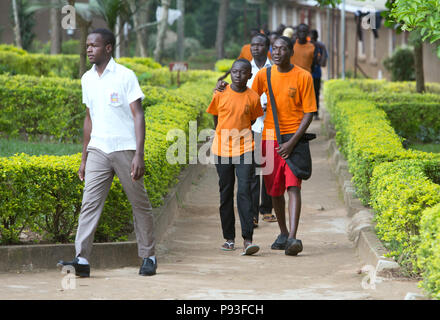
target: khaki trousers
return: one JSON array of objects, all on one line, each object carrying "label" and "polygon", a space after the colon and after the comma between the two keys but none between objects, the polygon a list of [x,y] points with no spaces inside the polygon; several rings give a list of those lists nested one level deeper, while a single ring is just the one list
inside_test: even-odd
[{"label": "khaki trousers", "polygon": [[138,253],[139,257],[144,258],[154,255],[155,244],[153,214],[152,209],[144,184],[143,177],[133,182],[130,173],[132,160],[135,154],[135,150],[119,151],[108,154],[94,148],[89,148],[85,171],[85,184],[83,196],[82,205],[75,242],[76,255],[89,259],[91,253],[95,231],[115,174],[117,175],[132,206],[134,227],[138,246]]}]

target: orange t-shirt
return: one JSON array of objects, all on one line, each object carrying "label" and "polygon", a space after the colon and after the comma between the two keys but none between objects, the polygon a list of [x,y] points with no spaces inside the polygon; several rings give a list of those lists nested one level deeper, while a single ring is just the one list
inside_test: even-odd
[{"label": "orange t-shirt", "polygon": [[212,151],[215,155],[223,157],[235,157],[254,150],[254,142],[252,136],[251,122],[264,114],[260,102],[260,97],[252,90],[248,88],[243,92],[239,93],[227,86],[223,92],[216,92],[207,110],[207,112],[218,117],[218,121],[214,139],[212,146]]},{"label": "orange t-shirt", "polygon": [[[238,56],[237,60],[242,58],[247,60],[252,62],[253,58],[251,51],[251,44],[247,44],[242,47],[239,57]],[[271,59],[271,55],[269,50],[267,55],[269,59]]]},{"label": "orange t-shirt", "polygon": [[[296,132],[304,116],[304,113],[310,113],[318,111],[317,109],[312,74],[295,65],[288,73],[280,73],[277,66],[273,66],[271,72],[271,80],[272,88],[277,107],[277,112],[280,130],[281,134],[288,134]],[[263,140],[276,140],[275,128],[267,81],[266,68],[262,68],[257,74],[252,85],[252,89],[260,95],[266,93],[268,100],[266,116],[264,123]]]},{"label": "orange t-shirt", "polygon": [[312,72],[312,65],[314,58],[315,46],[310,42],[308,42],[304,44],[300,44],[296,40],[294,47],[294,52],[292,56],[291,57],[291,62],[293,65],[297,65],[306,70],[310,72]]},{"label": "orange t-shirt", "polygon": [[242,48],[239,57],[238,56],[237,60],[242,58],[248,60],[248,61],[252,61],[253,57],[251,53],[251,45],[249,44],[245,44]]}]

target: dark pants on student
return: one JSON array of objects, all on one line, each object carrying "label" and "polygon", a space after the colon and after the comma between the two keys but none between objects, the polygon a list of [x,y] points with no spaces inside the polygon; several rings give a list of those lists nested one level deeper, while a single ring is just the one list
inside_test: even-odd
[{"label": "dark pants on student", "polygon": [[253,215],[257,222],[259,221],[259,213],[266,214],[271,213],[272,209],[272,201],[271,197],[267,194],[264,182],[263,176],[257,172],[257,166],[262,164],[261,149],[262,134],[252,131],[255,143],[255,147],[254,160],[256,171],[251,183],[252,202],[253,208]]},{"label": "dark pants on student", "polygon": [[317,108],[318,110],[314,113],[317,115],[319,111],[319,100],[320,94],[321,82],[321,78],[313,78],[314,87],[316,102]]},{"label": "dark pants on student", "polygon": [[255,174],[255,167],[252,154],[248,153],[238,157],[232,158],[216,157],[215,162],[216,169],[219,177],[220,205],[220,215],[223,234],[224,239],[229,240],[235,240],[235,225],[234,202],[234,194],[235,176],[238,180],[237,191],[237,205],[243,239],[252,241],[253,233],[253,213],[251,189],[251,183]]}]

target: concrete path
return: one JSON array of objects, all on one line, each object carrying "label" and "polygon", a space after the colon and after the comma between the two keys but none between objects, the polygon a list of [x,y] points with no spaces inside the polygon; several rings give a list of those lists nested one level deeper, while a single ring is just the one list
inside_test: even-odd
[{"label": "concrete path", "polygon": [[[302,183],[303,208],[298,234],[304,245],[304,251],[296,257],[286,256],[283,251],[270,250],[270,246],[279,232],[277,223],[268,223],[261,221],[254,234],[254,242],[260,245],[261,251],[254,256],[241,256],[242,240],[237,238],[237,250],[230,252],[220,250],[222,240],[218,208],[219,201],[217,176],[214,166],[206,166],[200,176],[194,178],[192,189],[184,203],[181,213],[177,216],[158,247],[158,275],[151,277],[138,276],[138,267],[129,267],[118,269],[92,269],[90,278],[77,278],[70,283],[74,289],[66,289],[66,275],[56,271],[0,274],[0,299],[281,299],[404,299],[408,292],[419,292],[416,281],[404,279],[377,279],[376,289],[362,287],[366,274],[357,273],[363,266],[346,234],[346,211],[340,196],[336,178],[330,168],[327,158],[327,142],[320,136],[311,143],[314,166],[312,179]],[[309,131],[319,133],[321,121],[314,121]],[[241,235],[239,221],[237,217],[237,235]]]}]

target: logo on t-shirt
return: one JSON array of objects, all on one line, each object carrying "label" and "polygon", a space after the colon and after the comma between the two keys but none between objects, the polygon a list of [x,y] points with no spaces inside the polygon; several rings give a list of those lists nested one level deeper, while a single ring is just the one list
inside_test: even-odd
[{"label": "logo on t-shirt", "polygon": [[111,104],[115,104],[119,103],[119,100],[118,93],[116,92],[112,93],[110,95],[110,102]]},{"label": "logo on t-shirt", "polygon": [[244,113],[246,114],[250,114],[250,105],[246,104],[245,107]]},{"label": "logo on t-shirt", "polygon": [[289,90],[289,97],[294,98],[295,98],[297,90],[297,88],[294,88],[290,87]]}]

